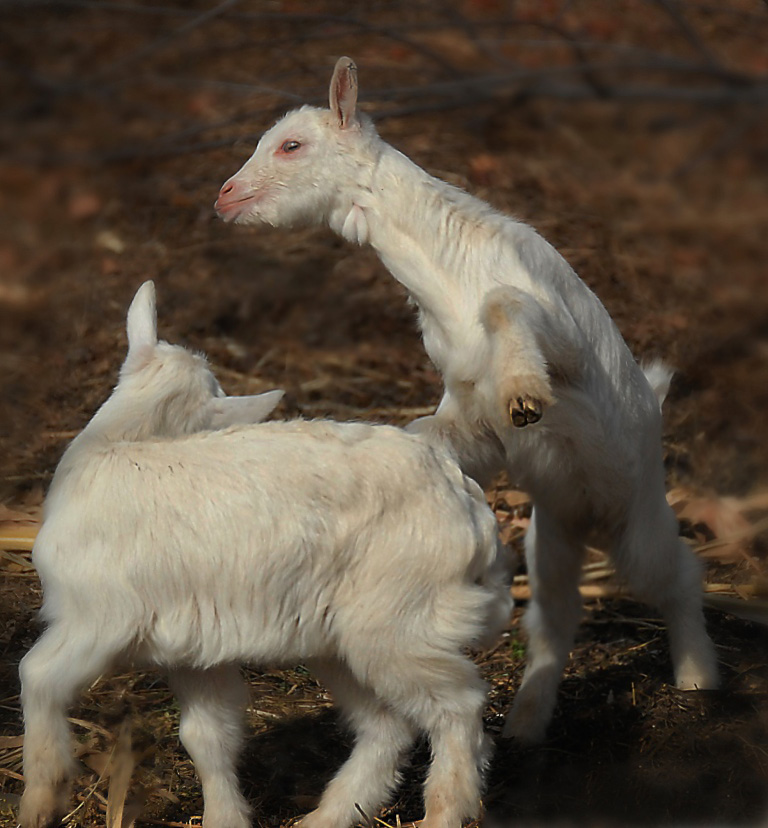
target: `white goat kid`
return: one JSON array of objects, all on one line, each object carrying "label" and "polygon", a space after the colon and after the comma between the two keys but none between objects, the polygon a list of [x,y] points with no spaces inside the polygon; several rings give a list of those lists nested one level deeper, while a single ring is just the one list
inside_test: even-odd
[{"label": "white goat kid", "polygon": [[236,764],[247,695],[237,664],[306,664],[324,679],[356,733],[355,749],[303,823],[308,828],[341,828],[358,820],[357,806],[372,815],[397,783],[399,764],[418,730],[428,733],[434,757],[425,787],[426,827],[455,828],[478,812],[486,747],[482,724],[485,687],[464,648],[493,640],[507,622],[511,606],[505,562],[494,518],[477,483],[463,476],[454,458],[423,439],[391,427],[323,422],[277,422],[198,431],[244,415],[264,417],[280,393],[247,402],[224,399],[203,359],[156,340],[153,288],[145,284],[133,302],[128,319],[129,351],[114,393],[67,450],[53,478],[33,556],[43,586],[45,633],[21,662],[25,786],[20,815],[21,828],[43,828],[66,810],[73,759],[65,712],[81,689],[117,664],[157,667],[167,672],[181,708],[180,738],[194,760],[203,787],[205,828],[247,828],[249,809],[237,787]]},{"label": "white goat kid", "polygon": [[588,538],[609,546],[618,570],[638,597],[659,606],[668,626],[676,684],[685,689],[716,687],[718,676],[715,654],[703,621],[699,564],[679,539],[677,522],[665,499],[660,406],[671,376],[662,366],[653,366],[650,380],[639,368],[604,307],[559,254],[529,226],[497,212],[487,204],[432,177],[379,138],[370,120],[356,109],[357,85],[355,63],[344,57],[337,64],[330,86],[330,111],[306,106],[287,115],[263,136],[251,158],[222,188],[215,208],[226,221],[284,226],[324,223],[351,242],[371,244],[394,277],[406,287],[418,306],[425,348],[443,375],[446,390],[435,415],[416,422],[413,427],[452,441],[464,470],[481,482],[504,467],[515,484],[531,492],[535,507],[525,546],[533,597],[525,620],[529,633],[529,663],[504,733],[535,742],[543,737],[555,704],[557,687],[580,617],[579,573]]}]

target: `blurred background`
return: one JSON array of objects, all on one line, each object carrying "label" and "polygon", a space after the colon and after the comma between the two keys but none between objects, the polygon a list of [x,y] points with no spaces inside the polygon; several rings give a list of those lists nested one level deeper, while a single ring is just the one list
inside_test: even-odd
[{"label": "blurred background", "polygon": [[[425,355],[407,297],[369,250],[356,248],[322,230],[288,232],[224,225],[211,209],[220,186],[249,156],[261,133],[286,111],[303,103],[324,105],[334,61],[345,53],[359,64],[360,104],[376,121],[382,136],[431,172],[531,224],[556,246],[603,301],[638,358],[662,357],[678,371],[664,409],[667,481],[684,535],[706,561],[707,591],[740,603],[736,615],[709,615],[725,678],[724,694],[681,694],[671,689],[665,633],[648,609],[628,601],[597,551],[591,560],[584,622],[547,746],[534,752],[499,743],[486,799],[495,818],[598,825],[754,822],[765,815],[768,686],[764,627],[744,619],[743,599],[764,593],[768,463],[768,3],[760,0],[372,0],[356,3],[328,0],[1,0],[0,5],[0,525],[35,530],[44,493],[64,448],[110,392],[125,353],[125,312],[135,291],[149,277],[157,284],[160,336],[205,351],[228,394],[286,388],[281,414],[404,423],[433,409],[440,397],[441,379]],[[304,671],[248,675],[256,696],[244,783],[262,824],[278,825],[306,811],[347,749],[329,712],[330,701]],[[76,785],[80,805],[71,825],[102,826],[107,792],[98,765],[114,746],[115,722],[132,709],[152,824],[178,825],[201,807],[193,770],[177,741],[173,700],[156,678],[138,675],[98,684],[76,712],[84,775]],[[34,640],[40,592],[28,554],[0,547],[0,826],[11,826],[22,779],[17,660]],[[493,687],[486,725],[495,734],[521,676],[525,646],[517,613],[505,641],[479,661]],[[501,480],[489,494],[506,539],[519,549],[531,506]],[[419,815],[418,777],[429,755],[423,749],[414,761],[416,777],[385,816],[393,824]],[[523,572],[514,586],[520,608],[529,593]],[[766,623],[768,603],[749,609]]]},{"label": "blurred background", "polygon": [[743,493],[765,479],[768,456],[768,300],[765,243],[768,226],[768,5],[756,0],[450,0],[364,3],[232,0],[221,2],[113,2],[109,0],[6,0],[1,4],[0,89],[0,443],[2,499],[15,498],[46,483],[66,441],[104,398],[124,352],[124,310],[142,279],[157,280],[162,333],[209,351],[231,393],[262,384],[286,386],[296,412],[401,421],[439,400],[440,382],[425,357],[402,292],[368,251],[352,248],[323,231],[289,233],[224,226],[211,208],[221,183],[241,165],[274,117],[303,102],[323,104],[333,63],[343,53],[358,62],[362,105],[376,120],[384,137],[430,171],[532,224],[561,251],[607,306],[638,358],[661,356],[679,371],[665,410],[669,475],[723,493]]}]

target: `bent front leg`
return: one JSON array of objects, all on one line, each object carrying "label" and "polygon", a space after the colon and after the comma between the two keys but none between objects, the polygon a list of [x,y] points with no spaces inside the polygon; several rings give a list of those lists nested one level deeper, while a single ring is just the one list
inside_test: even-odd
[{"label": "bent front leg", "polygon": [[541,347],[541,311],[530,296],[508,287],[499,287],[489,293],[482,307],[480,317],[488,342],[488,361],[477,389],[493,409],[491,421],[500,425],[522,428],[540,421],[546,408],[555,402],[546,360]]},{"label": "bent front leg", "polygon": [[584,361],[591,349],[587,349],[583,333],[575,322],[568,307],[555,295],[543,301],[526,292],[507,285],[500,285],[488,293],[481,308],[480,319],[490,343],[489,367],[485,374],[498,392],[495,403],[505,419],[505,424],[518,428],[536,423],[545,416],[545,409],[555,403],[555,387],[579,387],[585,370]]}]

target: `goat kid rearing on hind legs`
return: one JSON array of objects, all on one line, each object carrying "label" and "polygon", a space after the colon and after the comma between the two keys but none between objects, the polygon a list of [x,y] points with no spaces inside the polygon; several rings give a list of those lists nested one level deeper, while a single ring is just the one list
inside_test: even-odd
[{"label": "goat kid rearing on hind legs", "polygon": [[554,248],[529,226],[500,213],[471,195],[434,178],[380,138],[370,119],[357,109],[357,70],[350,58],[340,58],[332,75],[328,110],[305,106],[288,114],[264,134],[249,161],[223,185],[215,208],[226,221],[287,227],[325,224],[351,242],[371,245],[395,279],[405,286],[417,305],[425,348],[444,378],[444,395],[435,415],[416,421],[411,427],[452,443],[466,472],[482,482],[504,467],[514,484],[530,492],[535,506],[525,548],[533,598],[526,617],[530,654],[524,680],[505,726],[505,734],[531,743],[542,739],[554,708],[557,688],[580,618],[579,574],[587,541],[603,544],[637,597],[660,608],[667,625],[677,687],[712,688],[719,684],[715,652],[704,627],[699,563],[679,539],[677,522],[665,498],[660,409],[671,375],[661,364],[640,369],[602,304]]}]

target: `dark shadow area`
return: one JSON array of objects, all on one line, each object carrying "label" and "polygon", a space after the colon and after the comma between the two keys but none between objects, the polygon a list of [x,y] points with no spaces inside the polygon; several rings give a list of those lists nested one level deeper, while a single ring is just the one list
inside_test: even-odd
[{"label": "dark shadow area", "polygon": [[518,824],[653,825],[760,825],[768,811],[768,666],[765,655],[768,632],[759,625],[712,613],[708,624],[721,659],[723,686],[719,691],[683,692],[668,684],[670,665],[664,634],[643,606],[629,601],[606,602],[603,609],[591,612],[583,625],[566,678],[561,685],[556,712],[544,745],[524,750],[510,741],[498,739],[489,777],[487,806],[494,825]]}]

